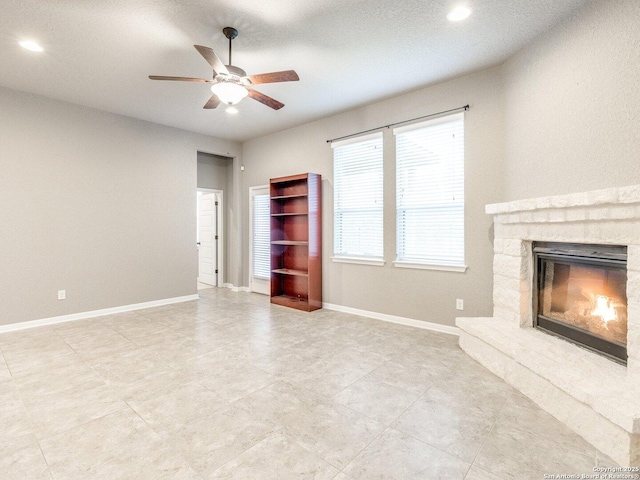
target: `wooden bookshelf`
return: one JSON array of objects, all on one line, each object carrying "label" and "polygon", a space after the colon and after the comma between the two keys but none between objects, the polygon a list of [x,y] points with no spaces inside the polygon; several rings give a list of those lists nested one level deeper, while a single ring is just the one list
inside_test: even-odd
[{"label": "wooden bookshelf", "polygon": [[322,263],[321,226],[321,176],[312,172],[303,174],[271,179],[270,183],[271,213],[271,302],[277,304],[306,311],[312,311],[322,307],[322,282],[321,267]]}]

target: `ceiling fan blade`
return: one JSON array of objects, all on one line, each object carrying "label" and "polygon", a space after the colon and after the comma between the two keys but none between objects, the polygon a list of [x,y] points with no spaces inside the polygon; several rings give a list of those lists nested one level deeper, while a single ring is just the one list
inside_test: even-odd
[{"label": "ceiling fan blade", "polygon": [[253,99],[275,110],[279,110],[280,108],[284,107],[284,104],[272,98],[257,91],[252,89],[248,89],[248,96]]},{"label": "ceiling fan blade", "polygon": [[149,78],[153,80],[161,80],[180,81],[191,82],[208,83],[212,83],[212,80],[208,80],[200,78],[188,77],[160,76],[150,75]]},{"label": "ceiling fan blade", "polygon": [[223,63],[211,48],[203,46],[198,45],[194,45],[194,46],[210,65],[215,73],[218,74],[220,73],[227,74],[229,73],[226,67]]},{"label": "ceiling fan blade", "polygon": [[214,94],[210,98],[203,107],[205,109],[214,109],[219,105],[220,101],[218,97]]},{"label": "ceiling fan blade", "polygon": [[251,75],[247,77],[251,82],[253,84],[259,84],[272,83],[292,81],[298,81],[299,79],[298,74],[293,70],[289,70],[285,71],[275,72],[261,74]]}]

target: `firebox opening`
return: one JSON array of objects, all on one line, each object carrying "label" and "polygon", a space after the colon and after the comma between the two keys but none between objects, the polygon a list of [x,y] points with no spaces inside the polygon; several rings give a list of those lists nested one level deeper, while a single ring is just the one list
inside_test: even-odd
[{"label": "firebox opening", "polygon": [[594,245],[536,242],[533,246],[535,266],[534,318],[535,326],[545,331],[597,352],[624,364],[627,360],[627,298],[626,293],[627,273],[626,266],[627,246]]}]

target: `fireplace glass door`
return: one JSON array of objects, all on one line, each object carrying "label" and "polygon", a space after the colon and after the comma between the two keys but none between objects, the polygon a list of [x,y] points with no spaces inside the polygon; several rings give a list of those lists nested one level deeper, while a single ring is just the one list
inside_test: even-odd
[{"label": "fireplace glass door", "polygon": [[626,247],[554,244],[534,244],[537,277],[536,322],[538,327],[622,362],[626,362],[627,325],[626,270]]}]

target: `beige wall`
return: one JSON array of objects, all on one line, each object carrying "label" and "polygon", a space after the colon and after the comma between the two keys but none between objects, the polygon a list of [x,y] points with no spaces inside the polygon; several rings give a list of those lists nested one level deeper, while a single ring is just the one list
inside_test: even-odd
[{"label": "beige wall", "polygon": [[[500,173],[503,169],[503,112],[501,78],[499,69],[492,69],[445,83],[243,143],[243,160],[246,168],[242,174],[244,227],[248,232],[248,187],[268,183],[269,178],[311,171],[323,175],[323,287],[324,301],[333,304],[449,325],[453,325],[455,315],[462,313],[455,310],[455,298],[462,298],[466,302],[464,315],[481,316],[491,314],[491,289],[492,247],[491,220],[484,215],[484,204],[502,200],[502,184]],[[472,105],[465,119],[465,170],[466,262],[469,267],[466,273],[402,269],[393,267],[392,262],[395,258],[395,175],[394,139],[391,130],[384,130],[385,154],[384,178],[385,220],[385,267],[380,267],[335,263],[331,261],[333,237],[333,204],[332,151],[326,140],[332,138],[468,104]],[[244,283],[248,286],[248,236],[244,235]]]},{"label": "beige wall", "polygon": [[225,157],[201,152],[197,152],[197,184],[198,188],[207,189],[222,190],[228,195],[231,193],[233,172],[233,158]]},{"label": "beige wall", "polygon": [[590,4],[524,49],[505,65],[507,161],[505,175],[505,200],[569,193],[640,183],[640,3],[636,0],[599,0]]},{"label": "beige wall", "polygon": [[[240,149],[238,144],[7,89],[0,89],[0,325],[187,295],[196,293],[197,261],[195,241],[196,215],[196,159],[198,150],[239,157]],[[66,289],[67,300],[57,301],[58,289]]]}]

